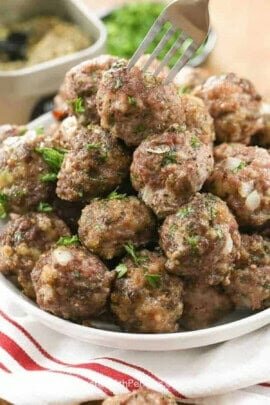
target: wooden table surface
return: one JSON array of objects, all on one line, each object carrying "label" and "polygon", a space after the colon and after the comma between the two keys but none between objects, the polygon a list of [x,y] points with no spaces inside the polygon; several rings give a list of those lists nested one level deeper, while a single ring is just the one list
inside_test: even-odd
[{"label": "wooden table surface", "polygon": [[[270,0],[210,0],[210,11],[212,24],[218,35],[218,40],[214,51],[207,62],[207,65],[213,73],[219,73],[232,71],[253,81],[260,93],[270,99],[270,11]],[[84,0],[89,7],[97,11],[103,10],[107,7],[113,7],[113,5],[125,3],[128,0]]]}]

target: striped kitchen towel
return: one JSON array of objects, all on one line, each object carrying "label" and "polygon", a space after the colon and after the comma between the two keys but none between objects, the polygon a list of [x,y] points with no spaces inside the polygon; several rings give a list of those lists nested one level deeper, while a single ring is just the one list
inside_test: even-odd
[{"label": "striped kitchen towel", "polygon": [[85,401],[101,399],[116,394],[130,392],[141,387],[147,387],[166,394],[171,394],[181,402],[214,405],[251,405],[270,404],[270,368],[270,327],[265,327],[249,335],[220,344],[202,348],[175,352],[143,352],[123,351],[95,346],[77,341],[55,332],[40,324],[25,313],[13,303],[7,301],[1,290],[0,319],[0,397],[16,405],[74,405]]}]

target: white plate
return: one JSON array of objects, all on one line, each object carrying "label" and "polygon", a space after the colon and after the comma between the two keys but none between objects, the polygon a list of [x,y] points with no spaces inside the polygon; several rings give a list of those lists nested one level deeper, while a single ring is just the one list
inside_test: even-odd
[{"label": "white plate", "polygon": [[[118,349],[148,351],[165,351],[194,348],[214,344],[235,338],[261,328],[270,322],[270,308],[254,314],[244,311],[236,311],[231,314],[220,323],[210,328],[195,331],[164,334],[135,334],[120,332],[112,325],[100,322],[98,326],[103,327],[104,329],[82,326],[62,319],[54,316],[38,308],[36,304],[26,297],[0,273],[0,287],[9,298],[40,322],[61,333],[74,338],[94,344]],[[52,122],[52,118],[51,114],[46,114],[31,123],[30,127],[41,126],[47,126]]]}]

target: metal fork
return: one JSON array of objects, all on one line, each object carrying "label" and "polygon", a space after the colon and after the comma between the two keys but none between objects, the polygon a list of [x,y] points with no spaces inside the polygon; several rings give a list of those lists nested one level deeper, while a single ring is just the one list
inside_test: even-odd
[{"label": "metal fork", "polygon": [[183,52],[164,81],[166,85],[173,80],[176,75],[182,68],[192,57],[205,40],[208,34],[209,28],[209,15],[208,4],[209,0],[178,0],[169,4],[160,15],[150,29],[143,41],[130,60],[128,66],[129,69],[135,65],[140,57],[144,54],[149,46],[164,27],[165,24],[170,24],[168,29],[142,68],[144,72],[148,69],[154,60],[161,52],[174,34],[178,37],[167,53],[153,74],[157,76],[170,61],[173,56],[183,47]]}]

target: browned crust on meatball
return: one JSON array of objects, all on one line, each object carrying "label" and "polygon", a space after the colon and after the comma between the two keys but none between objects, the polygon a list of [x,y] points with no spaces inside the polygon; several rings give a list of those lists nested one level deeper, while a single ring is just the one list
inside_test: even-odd
[{"label": "browned crust on meatball", "polygon": [[270,196],[269,192],[270,186],[270,155],[265,149],[257,147],[247,146],[239,144],[223,144],[215,148],[215,157],[216,163],[213,171],[207,182],[207,186],[208,190],[225,200],[236,216],[240,225],[245,226],[259,227],[267,223],[270,219]]},{"label": "browned crust on meatball", "polygon": [[212,76],[201,85],[194,90],[195,95],[203,99],[211,115],[214,119],[215,128],[218,141],[223,142],[239,142],[249,144],[252,136],[263,127],[263,122],[260,115],[261,97],[256,90],[250,81],[240,78],[231,72],[230,74],[219,76]]},{"label": "browned crust on meatball", "polygon": [[80,320],[90,319],[93,316],[97,316],[105,310],[106,303],[110,292],[110,287],[114,274],[108,271],[105,265],[95,256],[88,252],[85,248],[78,246],[59,246],[53,248],[49,251],[41,256],[32,272],[32,279],[34,287],[36,293],[37,303],[41,308],[65,319]]},{"label": "browned crust on meatball", "polygon": [[127,177],[131,159],[130,153],[117,140],[113,139],[109,132],[95,125],[91,125],[86,128],[80,127],[76,133],[72,142],[72,149],[66,154],[59,173],[56,192],[59,198],[69,201],[90,201],[91,198],[98,197],[107,194],[121,184],[123,180]]},{"label": "browned crust on meatball", "polygon": [[237,224],[233,216],[229,210],[225,202],[210,194],[200,194],[198,193],[190,202],[180,208],[177,213],[166,218],[161,228],[160,235],[160,244],[167,257],[166,267],[169,271],[193,280],[197,282],[204,282],[211,285],[222,283],[227,284],[234,261],[238,254],[238,250],[240,246],[240,237]]},{"label": "browned crust on meatball", "polygon": [[164,134],[150,137],[143,141],[134,153],[131,168],[131,179],[133,187],[139,192],[144,202],[161,218],[176,212],[178,208],[189,200],[191,196],[201,189],[213,168],[212,146],[203,144],[193,132],[188,132],[182,126],[174,125],[169,131]]},{"label": "browned crust on meatball", "polygon": [[79,235],[82,242],[89,250],[98,255],[104,259],[111,259],[124,253],[125,251],[124,245],[128,243],[133,243],[135,247],[140,247],[145,245],[154,239],[156,226],[154,217],[150,209],[146,207],[144,203],[135,197],[131,196],[118,200],[100,200],[94,201],[83,209],[79,224]]},{"label": "browned crust on meatball", "polygon": [[207,328],[227,315],[233,310],[233,305],[230,299],[219,286],[214,287],[203,284],[186,283],[184,286],[184,292],[183,297],[184,309],[180,324],[189,330],[193,330]]},{"label": "browned crust on meatball", "polygon": [[162,79],[154,76],[148,72],[145,75],[137,66],[127,70],[126,62],[118,62],[111,67],[111,69],[105,72],[101,81],[97,95],[97,106],[101,121],[103,127],[111,130],[113,135],[123,140],[128,146],[136,146],[149,135],[163,132],[171,124],[183,122],[183,118],[180,113],[181,105],[181,101],[178,95],[176,86],[172,84],[164,85]]},{"label": "browned crust on meatball", "polygon": [[0,271],[6,275],[15,275],[18,279],[18,283],[26,295],[32,298],[35,296],[30,276],[32,270],[40,255],[51,247],[62,236],[70,236],[70,231],[64,222],[55,215],[42,213],[28,213],[13,220],[9,221],[5,228],[0,235]]},{"label": "browned crust on meatball", "polygon": [[[86,124],[89,123],[98,123],[99,119],[96,107],[96,95],[101,78],[104,71],[110,68],[112,64],[118,60],[118,58],[108,55],[103,55],[81,63],[68,71],[58,94],[55,99],[54,115],[58,118],[62,119],[68,115],[76,115],[80,123]],[[74,109],[74,104],[77,98],[82,98],[82,106],[84,111],[78,112]]]},{"label": "browned crust on meatball", "polygon": [[131,393],[115,396],[107,399],[101,404],[106,405],[176,405],[177,403],[173,398],[148,389],[140,389],[136,391]]}]

